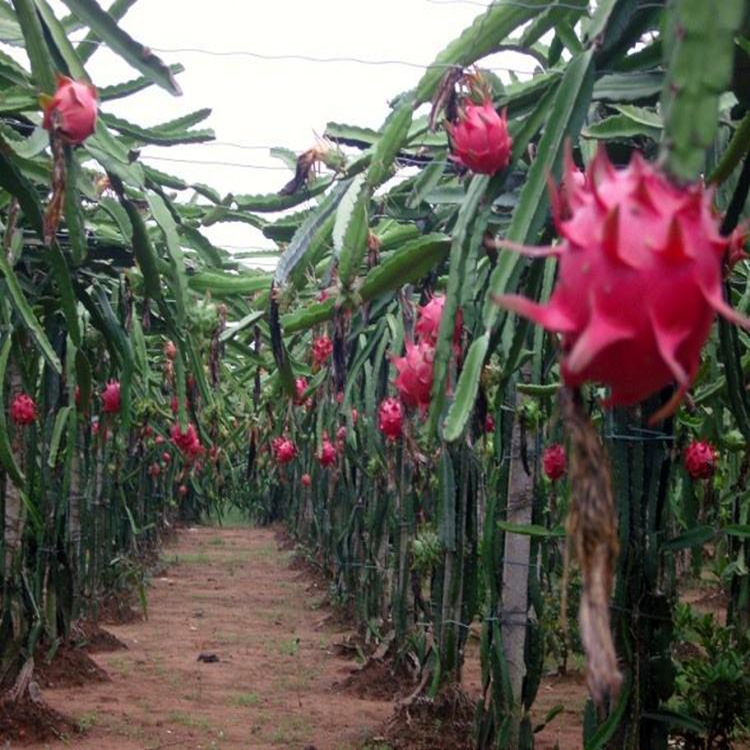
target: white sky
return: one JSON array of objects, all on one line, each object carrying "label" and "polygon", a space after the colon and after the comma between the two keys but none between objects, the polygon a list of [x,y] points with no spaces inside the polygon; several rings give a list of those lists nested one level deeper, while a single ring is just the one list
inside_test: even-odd
[{"label": "white sky", "polygon": [[[371,66],[345,62],[325,63],[296,60],[261,60],[247,55],[215,56],[186,50],[197,49],[219,52],[241,51],[272,55],[306,55],[314,57],[352,57],[368,60],[397,60],[426,65],[482,11],[483,2],[431,0],[274,0],[264,3],[243,0],[139,0],[120,24],[138,40],[156,51],[167,63],[181,62],[186,69],[178,78],[184,96],[176,98],[155,87],[127,99],[104,104],[103,109],[142,125],[157,124],[206,106],[214,110],[210,119],[198,127],[213,127],[219,144],[144,149],[143,158],[148,155],[205,162],[229,162],[273,169],[159,161],[150,161],[153,166],[191,181],[205,182],[223,193],[264,193],[278,190],[292,175],[263,149],[236,147],[284,146],[300,152],[314,144],[314,133],[322,133],[329,120],[379,129],[388,111],[387,100],[417,84],[423,70],[402,65]],[[104,48],[92,57],[87,67],[96,85],[102,86],[130,79],[139,74]],[[239,249],[271,246],[261,233],[246,225],[224,223],[208,229],[213,240]],[[506,53],[499,64],[531,70],[531,59]]]}]

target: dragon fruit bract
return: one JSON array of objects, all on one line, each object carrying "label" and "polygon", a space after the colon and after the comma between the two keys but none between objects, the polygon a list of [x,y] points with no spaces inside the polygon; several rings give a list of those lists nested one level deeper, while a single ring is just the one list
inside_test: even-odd
[{"label": "dragon fruit bract", "polygon": [[[552,248],[513,248],[535,255],[559,255],[559,278],[548,305],[539,305],[521,296],[507,295],[497,298],[500,304],[562,335],[562,378],[573,388],[587,381],[601,382],[611,387],[610,405],[637,403],[675,381],[679,386],[674,398],[652,421],[672,412],[696,376],[701,351],[717,311],[734,323],[749,325],[722,298],[722,261],[732,241],[720,235],[718,218],[712,208],[712,192],[701,185],[678,187],[636,153],[627,168],[615,169],[601,149],[583,181],[574,175],[572,162],[569,158],[565,180],[570,217],[565,218],[556,210],[557,228],[564,241]],[[552,202],[559,207],[559,193]]]}]

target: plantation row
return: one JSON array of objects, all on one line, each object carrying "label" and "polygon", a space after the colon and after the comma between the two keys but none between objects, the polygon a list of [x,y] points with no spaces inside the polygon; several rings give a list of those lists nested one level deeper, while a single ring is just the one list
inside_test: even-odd
[{"label": "plantation row", "polygon": [[[0,439],[3,570],[0,679],[3,703],[29,701],[34,662],[67,638],[77,616],[93,616],[106,598],[145,585],[145,560],[177,518],[198,520],[236,505],[260,523],[283,519],[304,550],[329,575],[332,597],[354,615],[365,649],[386,643],[396,673],[418,664],[419,691],[432,698],[459,681],[471,625],[481,624],[482,699],[476,705],[476,748],[532,748],[536,730],[530,715],[543,674],[584,656],[590,699],[584,718],[585,748],[728,748],[747,728],[750,711],[750,497],[747,492],[750,422],[746,201],[750,183],[747,70],[749,5],[741,0],[671,2],[498,0],[442,51],[414,88],[397,96],[380,131],[329,122],[323,143],[300,155],[276,151],[296,175],[277,195],[222,194],[142,164],[139,148],[211,141],[206,109],[146,128],[107,113],[107,104],[156,85],[176,95],[178,66],[168,67],[117,25],[133,0],[116,0],[106,13],[94,0],[63,0],[71,15],[58,19],[45,0],[0,2],[0,42],[25,49],[31,68],[0,51],[0,214],[3,226]],[[261,230],[280,247],[276,271],[265,275],[207,239],[204,228],[220,222],[243,222]],[[97,91],[84,67],[99,45],[114,50],[141,76]],[[700,617],[678,599],[709,578],[727,596],[726,624]],[[509,50],[533,57],[538,68],[530,79],[503,81],[489,70],[488,55]]]}]

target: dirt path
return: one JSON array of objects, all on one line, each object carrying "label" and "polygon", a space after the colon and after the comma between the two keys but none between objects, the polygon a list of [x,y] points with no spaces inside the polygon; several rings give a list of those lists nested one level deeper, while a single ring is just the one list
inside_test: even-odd
[{"label": "dirt path", "polygon": [[[94,750],[148,750],[202,748],[257,750],[286,749],[353,750],[367,732],[391,714],[391,703],[362,700],[333,688],[355,664],[333,654],[330,647],[343,633],[324,621],[323,592],[312,588],[308,578],[289,567],[289,554],[278,549],[273,530],[248,528],[223,529],[203,527],[184,531],[164,553],[170,564],[165,577],[154,579],[150,592],[148,622],[109,628],[129,649],[93,657],[111,675],[111,682],[64,690],[44,690],[45,699],[54,707],[78,719],[90,731],[68,743],[27,746],[35,749],[73,747]],[[217,655],[218,663],[198,662],[201,653]]]}]

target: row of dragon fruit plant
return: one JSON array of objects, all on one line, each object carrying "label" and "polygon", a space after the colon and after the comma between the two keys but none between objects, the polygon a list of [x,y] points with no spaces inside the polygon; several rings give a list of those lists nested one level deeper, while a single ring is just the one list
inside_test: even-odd
[{"label": "row of dragon fruit plant", "polygon": [[[446,48],[415,88],[397,97],[380,133],[332,123],[326,135],[360,155],[319,150],[300,157],[300,173],[316,160],[335,166],[337,177],[317,208],[277,225],[294,228],[267,298],[270,345],[277,368],[259,393],[248,467],[256,484],[255,511],[268,519],[283,516],[330,574],[334,593],[352,607],[367,639],[390,639],[397,663],[418,663],[419,689],[434,693],[460,674],[469,625],[480,620],[483,697],[477,705],[478,747],[533,747],[532,707],[554,631],[559,627],[549,611],[565,609],[565,529],[581,573],[579,629],[591,696],[585,719],[585,747],[666,747],[671,733],[713,740],[707,716],[689,716],[675,695],[674,620],[677,570],[701,569],[705,544],[724,563],[732,638],[738,642],[748,628],[748,505],[744,490],[750,427],[745,373],[747,306],[743,219],[748,188],[746,92],[742,84],[746,3],[728,3],[719,15],[686,0],[666,7],[659,3],[494,4]],[[491,71],[467,67],[506,46],[533,56],[540,65],[532,78],[504,85]],[[400,166],[419,167],[395,186],[380,187]],[[738,702],[730,732],[744,710]]]},{"label": "row of dragon fruit plant", "polygon": [[[213,130],[196,128],[211,112],[203,109],[147,129],[108,113],[107,105],[155,85],[177,95],[179,66],[168,66],[124,32],[117,23],[134,3],[116,1],[107,13],[93,0],[66,3],[71,15],[59,19],[45,0],[21,0],[0,4],[1,42],[18,53],[0,53],[0,204],[3,244],[1,257],[0,416],[2,595],[0,602],[0,702],[29,700],[35,661],[53,654],[80,616],[94,616],[107,595],[139,590],[145,603],[145,560],[177,517],[195,518],[220,510],[224,497],[239,499],[248,489],[235,462],[248,426],[239,420],[251,398],[242,396],[240,368],[225,364],[225,323],[249,314],[248,302],[239,295],[217,304],[210,297],[242,284],[268,284],[265,274],[237,274],[238,260],[210,242],[201,229],[223,198],[206,185],[191,186],[138,160],[143,145],[174,146],[213,140]],[[117,51],[139,75],[120,84],[95,89],[86,72],[87,60],[102,47]],[[73,44],[68,33],[86,29],[85,41]],[[20,63],[24,49],[31,69]]]}]

